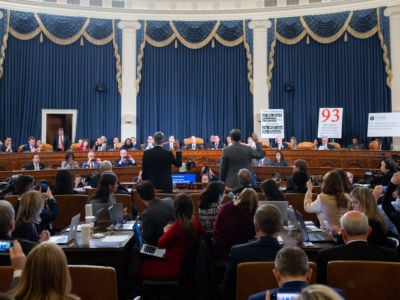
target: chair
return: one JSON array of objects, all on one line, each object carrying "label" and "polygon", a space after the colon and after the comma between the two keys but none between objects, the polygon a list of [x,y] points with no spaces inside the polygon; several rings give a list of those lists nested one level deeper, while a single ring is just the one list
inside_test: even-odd
[{"label": "chair", "polygon": [[72,143],[70,147],[70,150],[75,151],[76,151],[76,149],[80,146],[79,143]]},{"label": "chair", "polygon": [[[204,148],[204,139],[197,137],[196,138],[196,143],[198,146],[199,144],[202,149]],[[184,146],[190,145],[191,143],[191,138],[185,138],[184,141]]]},{"label": "chair", "polygon": [[315,147],[314,143],[310,142],[299,142],[297,146],[299,150],[310,150],[315,148]]},{"label": "chair", "polygon": [[76,295],[85,300],[96,300],[101,299],[114,300],[118,300],[118,293],[116,275],[115,269],[111,267],[78,265],[69,265],[68,267],[70,272],[72,283],[72,289],[71,293]]},{"label": "chair", "polygon": [[118,144],[117,142],[116,149],[119,150],[124,144],[124,142],[119,142]]},{"label": "chair", "polygon": [[55,195],[57,202],[59,211],[59,215],[56,220],[52,221],[53,228],[56,232],[64,229],[71,224],[71,218],[75,215],[79,213],[81,214],[81,220],[84,220],[85,212],[85,204],[87,204],[88,199],[88,195],[82,195],[73,194],[69,195]]},{"label": "chair", "polygon": [[291,150],[292,148],[292,143],[290,142],[284,142],[282,143],[287,145],[287,149]]},{"label": "chair", "polygon": [[13,206],[14,207],[15,207],[17,202],[18,198],[20,195],[6,195],[5,197],[4,195],[4,200],[6,200],[12,204]]},{"label": "chair", "polygon": [[0,292],[6,292],[10,290],[12,282],[13,276],[13,268],[10,266],[0,266],[0,279],[1,277],[0,284]]},{"label": "chair", "polygon": [[[286,199],[288,201],[288,205],[292,205],[293,209],[298,211],[303,215],[304,219],[304,220],[308,220],[313,221],[313,223],[317,226],[319,226],[319,221],[316,213],[309,213],[304,210],[304,200],[305,194],[299,193],[285,193],[285,201]],[[317,194],[313,194],[313,200],[315,200],[317,196]]]},{"label": "chair", "polygon": [[400,293],[400,286],[397,279],[400,277],[400,262],[366,261],[332,261],[328,263],[327,272],[327,284],[330,286],[342,289],[346,293],[347,299],[391,299],[399,297]]},{"label": "chair", "polygon": [[22,146],[21,144],[18,148],[18,152],[22,152],[24,150],[22,150],[25,145],[24,143]]},{"label": "chair", "polygon": [[261,142],[262,144],[262,149],[269,149],[270,148],[270,144],[269,141],[263,141]]},{"label": "chair", "polygon": [[115,198],[117,203],[121,203],[122,204],[124,209],[127,208],[129,213],[132,214],[132,198],[131,194],[115,194]]},{"label": "chair", "polygon": [[[255,293],[267,290],[267,289],[278,288],[278,284],[273,274],[272,270],[274,267],[274,261],[264,261],[262,262],[250,262],[240,263],[237,268],[236,300],[247,300],[249,296]],[[317,265],[313,262],[309,262],[309,265],[312,270],[312,276],[309,284],[316,283],[317,277]]]},{"label": "chair", "polygon": [[379,148],[379,144],[375,139],[373,142],[372,140],[369,144],[368,149],[371,150],[379,150],[380,146]]},{"label": "chair", "polygon": [[50,144],[44,143],[46,144],[41,144],[40,149],[41,152],[52,152],[53,150],[53,146]]},{"label": "chair", "polygon": [[338,143],[334,142],[330,142],[328,143],[334,147],[334,149],[338,150],[341,149],[341,145]]}]

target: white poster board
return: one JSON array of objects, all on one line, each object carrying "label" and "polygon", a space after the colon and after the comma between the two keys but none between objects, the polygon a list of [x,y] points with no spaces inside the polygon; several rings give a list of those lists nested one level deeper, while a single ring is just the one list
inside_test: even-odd
[{"label": "white poster board", "polygon": [[318,138],[321,138],[325,136],[329,138],[342,138],[342,126],[343,112],[343,108],[319,108],[318,134]]},{"label": "white poster board", "polygon": [[368,126],[367,137],[400,137],[400,112],[391,113],[369,113],[368,118]]},{"label": "white poster board", "polygon": [[266,139],[270,138],[274,138],[280,136],[284,139],[284,109],[261,109],[261,138]]}]

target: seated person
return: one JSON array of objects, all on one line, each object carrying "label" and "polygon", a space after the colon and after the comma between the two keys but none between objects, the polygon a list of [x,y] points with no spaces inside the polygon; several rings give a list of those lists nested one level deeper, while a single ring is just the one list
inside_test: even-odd
[{"label": "seated person", "polygon": [[279,150],[286,149],[288,148],[287,144],[283,143],[283,140],[281,136],[277,136],[275,139],[275,142],[272,148],[278,149]]},{"label": "seated person", "polygon": [[146,144],[143,144],[142,150],[146,150],[154,148],[154,140],[153,136],[150,135],[149,137],[148,135],[147,142]]},{"label": "seated person", "polygon": [[117,191],[118,185],[118,177],[111,171],[106,171],[101,174],[101,176],[100,181],[98,186],[97,187],[95,192],[91,195],[89,203],[101,203],[114,204],[116,203],[115,196],[115,192]]},{"label": "seated person", "polygon": [[196,150],[201,149],[200,144],[199,146],[196,142],[196,138],[195,136],[191,136],[190,139],[190,144],[186,145],[185,149],[190,150]]},{"label": "seated person", "polygon": [[63,169],[70,169],[79,168],[79,165],[77,161],[75,161],[75,157],[73,152],[69,151],[66,152],[65,160],[62,162],[61,167]]},{"label": "seated person", "polygon": [[169,136],[168,141],[168,142],[163,143],[162,148],[166,150],[174,151],[175,150],[174,148],[175,138],[173,135]]},{"label": "seated person", "polygon": [[357,136],[353,136],[352,140],[352,144],[349,144],[347,147],[348,150],[361,150],[365,149],[364,145],[359,143],[358,137]]},{"label": "seated person", "polygon": [[127,155],[127,150],[123,149],[121,149],[120,152],[120,158],[118,158],[115,162],[115,167],[120,167],[135,166],[136,164],[136,163],[132,156],[128,155],[130,156]]},{"label": "seated person", "polygon": [[83,139],[82,142],[76,149],[77,152],[85,152],[90,150],[89,142],[88,139]]},{"label": "seated person", "polygon": [[297,300],[311,300],[318,299],[341,300],[346,299],[346,298],[343,291],[342,293],[341,290],[336,289],[320,284],[313,284],[304,288],[301,292]]},{"label": "seated person", "polygon": [[130,150],[136,150],[130,138],[126,138],[123,145],[120,147],[120,151],[121,149]]},{"label": "seated person", "polygon": [[141,150],[139,145],[137,145],[137,142],[136,137],[131,137],[130,140],[131,138],[132,146],[132,150]]},{"label": "seated person", "polygon": [[283,154],[282,151],[278,151],[275,153],[275,157],[272,161],[271,165],[274,166],[289,166],[289,162],[285,159]]},{"label": "seated person", "polygon": [[206,165],[205,164],[202,168],[200,175],[201,182],[203,182],[203,179],[202,181],[204,174],[208,179],[208,181],[206,183],[213,181],[219,180],[218,176],[214,173],[210,167]]},{"label": "seated person", "polygon": [[72,175],[69,170],[65,169],[61,169],[57,171],[53,188],[53,194],[56,195],[64,195],[73,194],[77,193],[73,190],[73,186]]},{"label": "seated person", "polygon": [[261,189],[266,198],[267,201],[285,201],[285,199],[284,195],[282,191],[280,191],[279,186],[273,179],[268,179],[264,181],[263,181],[261,185]]},{"label": "seated person", "polygon": [[[392,196],[393,192],[397,189],[398,190],[400,185],[400,172],[396,172],[392,177],[391,181],[388,186],[387,189],[386,193],[384,195],[381,206],[382,206],[382,209],[387,217],[391,222],[393,225],[397,230],[397,232],[400,232],[400,213],[392,203],[393,198]],[[398,191],[397,193],[398,196]]]},{"label": "seated person", "polygon": [[272,165],[272,162],[268,157],[264,156],[263,158],[258,160],[259,159],[253,159],[252,163],[253,167],[257,167],[270,166]]},{"label": "seated person", "polygon": [[74,190],[76,188],[82,188],[84,185],[83,184],[85,180],[85,178],[80,176],[79,174],[75,174],[73,177],[73,186]]},{"label": "seated person", "polygon": [[325,136],[321,138],[321,144],[318,148],[318,150],[330,150],[334,149],[334,146],[328,143],[328,137]]},{"label": "seated person", "polygon": [[40,148],[37,148],[36,144],[36,140],[34,136],[30,136],[28,139],[28,143],[24,145],[23,149],[22,147],[22,152],[31,152],[35,153],[36,152],[40,152]]},{"label": "seated person", "polygon": [[101,159],[98,158],[97,160],[95,157],[93,149],[88,152],[88,160],[82,163],[82,168],[98,168],[100,167]]},{"label": "seated person", "polygon": [[232,191],[234,195],[239,194],[246,188],[251,188],[255,190],[257,192],[261,192],[261,190],[253,185],[253,175],[248,169],[242,168],[244,169],[240,169],[238,173],[238,181],[240,185],[240,188],[238,188]]},{"label": "seated person", "polygon": [[205,191],[201,193],[200,197],[199,210],[198,215],[199,213],[199,218],[203,226],[210,236],[212,236],[215,219],[220,207],[224,197],[225,184],[219,180],[214,182],[210,182],[207,186]]},{"label": "seated person", "polygon": [[3,144],[0,144],[0,152],[4,152],[8,153],[17,152],[17,148],[16,146],[12,144],[12,138],[10,137],[6,137]]},{"label": "seated person", "polygon": [[304,160],[298,159],[293,163],[295,163],[294,168],[294,174],[290,177],[287,180],[287,186],[285,192],[290,193],[305,193],[307,192],[307,188],[306,184],[309,179],[309,175],[307,173],[308,165],[306,161]]},{"label": "seated person", "polygon": [[34,154],[32,158],[32,163],[28,163],[24,168],[26,170],[40,170],[44,169],[44,164],[40,162],[40,159],[39,154]]}]

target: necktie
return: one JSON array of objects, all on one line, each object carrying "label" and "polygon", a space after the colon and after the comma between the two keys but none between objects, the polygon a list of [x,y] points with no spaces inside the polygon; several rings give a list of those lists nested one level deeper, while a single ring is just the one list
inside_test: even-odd
[{"label": "necktie", "polygon": [[215,143],[215,149],[218,149],[218,145],[219,144]]},{"label": "necktie", "polygon": [[261,167],[263,164],[263,160],[261,158],[259,161],[259,166]]},{"label": "necktie", "polygon": [[62,135],[60,135],[59,138],[59,142],[61,150],[64,151],[64,147]]},{"label": "necktie", "polygon": [[170,144],[170,150],[174,149],[173,148],[173,144],[171,142]]},{"label": "necktie", "polygon": [[35,170],[39,170],[39,166],[36,162],[35,165]]},{"label": "necktie", "polygon": [[195,148],[195,144],[192,144],[192,148],[194,151]]}]

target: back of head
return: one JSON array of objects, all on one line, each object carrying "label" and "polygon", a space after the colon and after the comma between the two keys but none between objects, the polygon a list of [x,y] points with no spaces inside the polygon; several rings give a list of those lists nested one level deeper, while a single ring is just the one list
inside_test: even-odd
[{"label": "back of head", "polygon": [[110,161],[106,160],[105,160],[101,162],[100,167],[100,171],[103,172],[112,170],[112,163]]},{"label": "back of head", "polygon": [[43,242],[32,249],[27,258],[25,267],[22,273],[21,278],[17,286],[12,292],[16,300],[17,299],[64,299],[70,295],[71,289],[71,280],[67,264],[67,260],[63,251],[60,247],[53,243]]},{"label": "back of head", "polygon": [[212,203],[218,203],[220,196],[224,194],[225,186],[225,184],[221,181],[213,181],[209,183],[208,184],[206,189],[200,196],[200,205],[199,205],[201,209],[207,209],[210,205]]},{"label": "back of head", "polygon": [[298,300],[342,300],[343,298],[331,288],[327,286],[320,284],[314,284],[306,287],[302,290]]},{"label": "back of head", "polygon": [[340,207],[348,208],[348,201],[346,197],[344,195],[344,187],[342,183],[342,180],[339,174],[339,173],[334,170],[333,170],[324,175],[322,188],[322,192],[325,194],[331,195],[336,197],[337,205],[338,209]]},{"label": "back of head", "polygon": [[257,193],[251,188],[245,188],[240,194],[237,199],[238,203],[237,205],[246,208],[250,215],[255,213],[258,206],[259,199]]},{"label": "back of head", "polygon": [[230,138],[231,136],[232,141],[239,142],[241,139],[242,135],[240,130],[238,129],[232,129],[230,133]]},{"label": "back of head", "polygon": [[301,159],[296,159],[294,163],[295,163],[295,167],[296,167],[300,170],[298,171],[306,172],[308,168],[308,165],[306,161]]},{"label": "back of head", "polygon": [[163,143],[164,139],[164,134],[161,132],[156,132],[153,137],[154,139],[154,143],[157,145],[161,145]]},{"label": "back of head", "polygon": [[142,200],[147,201],[154,200],[155,198],[155,189],[154,184],[150,181],[145,180],[140,182],[139,182],[137,186],[137,191],[139,196]]},{"label": "back of head", "polygon": [[118,178],[116,174],[115,174],[111,171],[106,171],[101,174],[101,175],[98,186],[97,187],[95,193],[94,192],[90,198],[90,199],[94,199],[101,200],[101,202],[107,202],[110,194],[110,186],[114,186],[118,181]]},{"label": "back of head", "polygon": [[343,169],[336,169],[335,172],[337,172],[341,179],[341,181],[343,186],[344,192],[349,193],[351,192],[352,188],[353,188],[351,183],[346,173]]},{"label": "back of head", "polygon": [[263,192],[267,199],[268,200],[284,200],[284,196],[282,192],[279,190],[279,186],[278,185],[275,181],[271,179],[266,179],[268,180],[263,181],[261,185],[261,188]]},{"label": "back of head", "polygon": [[306,276],[309,269],[309,263],[307,255],[304,250],[298,247],[294,246],[286,246],[278,251],[276,255],[274,263],[275,265],[275,269],[284,277],[291,277]]},{"label": "back of head", "polygon": [[34,184],[34,180],[33,176],[27,175],[19,175],[17,180],[15,184],[16,192],[19,195],[21,195],[28,191],[32,189]]},{"label": "back of head", "polygon": [[193,226],[191,221],[193,214],[193,204],[191,199],[189,195],[184,193],[181,193],[176,196],[174,203],[174,214],[176,219],[180,221],[183,227],[184,232],[187,239],[191,239],[192,238],[194,233]]},{"label": "back of head", "polygon": [[38,223],[40,222],[40,218],[39,214],[44,205],[44,201],[41,194],[36,191],[32,191],[24,194],[21,198],[18,213],[16,218],[16,222],[31,223],[31,222]]},{"label": "back of head", "polygon": [[57,171],[56,176],[54,187],[54,193],[55,195],[68,194],[73,194],[72,176],[70,172],[66,169],[62,169]]},{"label": "back of head", "polygon": [[15,218],[15,214],[14,209],[10,202],[9,202],[5,200],[0,200],[0,236],[2,236],[3,237],[7,235],[10,229],[10,226],[12,222],[13,222]]},{"label": "back of head", "polygon": [[363,213],[358,211],[350,211],[346,213],[340,218],[340,223],[341,227],[346,233],[349,237],[360,236],[365,236],[365,240],[366,238],[368,233],[369,225],[367,216]]},{"label": "back of head", "polygon": [[253,179],[252,174],[248,169],[243,168],[239,170],[238,174],[238,178],[239,184],[243,187],[248,186],[252,186],[252,183]]},{"label": "back of head", "polygon": [[257,209],[254,218],[254,223],[258,226],[259,230],[266,234],[266,235],[271,236],[275,234],[281,230],[282,224],[282,218],[279,209],[275,206],[270,204],[266,204],[268,205],[261,206]]}]

